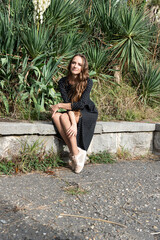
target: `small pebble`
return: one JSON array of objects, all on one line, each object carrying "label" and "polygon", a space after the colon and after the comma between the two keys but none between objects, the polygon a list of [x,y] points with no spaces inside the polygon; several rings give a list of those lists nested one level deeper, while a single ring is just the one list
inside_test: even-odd
[{"label": "small pebble", "polygon": [[2,224],[6,224],[7,222],[4,220],[0,220],[0,221]]}]

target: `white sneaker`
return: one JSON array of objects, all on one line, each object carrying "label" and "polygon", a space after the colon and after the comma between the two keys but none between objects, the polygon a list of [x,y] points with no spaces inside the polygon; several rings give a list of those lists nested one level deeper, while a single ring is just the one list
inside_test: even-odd
[{"label": "white sneaker", "polygon": [[74,169],[75,173],[80,173],[82,170],[84,166],[86,159],[86,151],[78,147],[79,153],[77,155],[73,156],[72,155],[72,160],[74,165]]}]

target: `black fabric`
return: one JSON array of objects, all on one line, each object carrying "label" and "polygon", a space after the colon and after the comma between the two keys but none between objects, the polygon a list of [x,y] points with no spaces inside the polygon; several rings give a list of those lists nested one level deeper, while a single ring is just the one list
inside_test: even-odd
[{"label": "black fabric", "polygon": [[[87,81],[87,86],[85,90],[82,95],[80,100],[71,104],[72,108],[73,111],[80,110],[81,112],[81,116],[78,123],[77,128],[77,146],[87,151],[88,148],[92,139],[98,115],[98,112],[93,101],[92,102],[90,98],[90,94],[93,84],[93,82],[89,77]],[[69,98],[69,93],[71,86],[68,81],[66,77],[64,77],[59,80],[59,89],[64,102],[65,103],[69,103],[71,102]]]}]

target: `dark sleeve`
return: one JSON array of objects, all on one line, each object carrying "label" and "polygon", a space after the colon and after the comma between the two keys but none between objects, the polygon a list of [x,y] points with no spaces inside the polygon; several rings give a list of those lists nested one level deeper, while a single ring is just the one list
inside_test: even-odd
[{"label": "dark sleeve", "polygon": [[90,99],[90,93],[93,85],[93,81],[90,79],[88,79],[87,86],[81,97],[81,99],[77,102],[72,103],[71,106],[73,111],[80,110],[82,110],[83,109],[85,105],[87,105]]},{"label": "dark sleeve", "polygon": [[70,102],[68,96],[68,94],[65,87],[66,87],[66,78],[61,78],[58,83],[59,89],[60,92],[63,99],[64,103],[69,103]]}]

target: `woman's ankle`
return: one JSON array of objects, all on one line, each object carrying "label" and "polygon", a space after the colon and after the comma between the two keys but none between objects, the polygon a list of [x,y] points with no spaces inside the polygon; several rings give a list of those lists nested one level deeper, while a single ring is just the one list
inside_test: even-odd
[{"label": "woman's ankle", "polygon": [[78,148],[76,149],[73,151],[72,150],[72,155],[75,156],[79,154],[79,152]]}]

